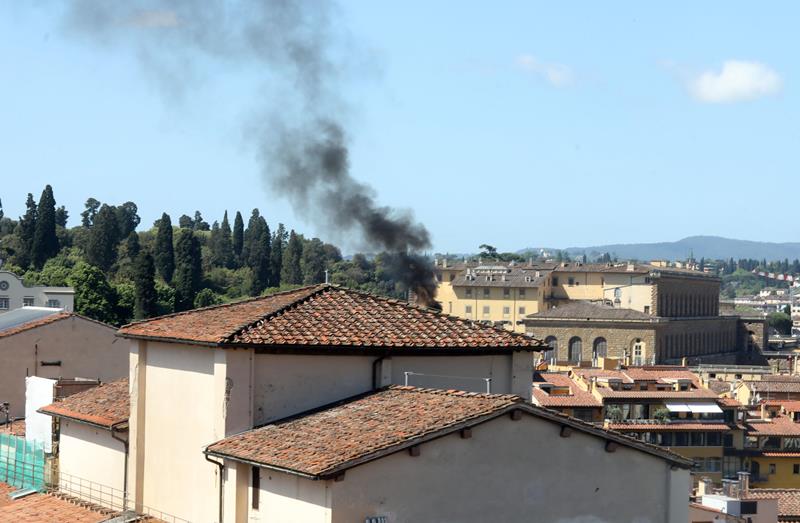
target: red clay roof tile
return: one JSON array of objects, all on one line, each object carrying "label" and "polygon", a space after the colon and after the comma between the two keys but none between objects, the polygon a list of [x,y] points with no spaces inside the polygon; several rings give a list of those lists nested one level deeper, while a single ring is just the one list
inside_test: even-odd
[{"label": "red clay roof tile", "polygon": [[118,334],[128,337],[153,338],[228,346],[245,345],[307,347],[443,348],[481,348],[540,349],[542,343],[528,336],[449,316],[402,302],[330,285],[319,285],[236,303],[211,307],[139,322],[122,327]]},{"label": "red clay roof tile", "polygon": [[127,421],[129,416],[129,397],[128,378],[123,378],[116,381],[100,385],[70,396],[40,409],[40,412],[57,417],[65,417],[111,429],[113,425],[121,424]]}]

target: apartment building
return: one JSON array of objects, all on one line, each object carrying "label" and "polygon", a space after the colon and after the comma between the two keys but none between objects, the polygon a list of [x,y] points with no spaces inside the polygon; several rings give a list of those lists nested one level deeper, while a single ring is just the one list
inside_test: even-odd
[{"label": "apartment building", "polygon": [[38,307],[59,308],[69,312],[74,310],[74,289],[70,287],[27,286],[20,277],[9,271],[0,270],[0,314],[24,307]]},{"label": "apartment building", "polygon": [[703,387],[695,374],[682,367],[616,367],[611,360],[602,360],[609,368],[574,368],[566,373],[535,373],[532,396],[533,402],[628,435],[642,441],[666,448],[692,460],[694,464],[692,473],[697,477],[706,476],[719,483],[723,477],[734,477],[742,468],[741,460],[725,460],[724,448],[742,447],[743,437],[737,403],[719,399],[716,393]]}]

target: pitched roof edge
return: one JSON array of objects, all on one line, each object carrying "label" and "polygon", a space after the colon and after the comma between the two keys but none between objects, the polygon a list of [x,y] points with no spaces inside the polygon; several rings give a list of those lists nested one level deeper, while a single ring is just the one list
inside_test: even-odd
[{"label": "pitched roof edge", "polygon": [[[263,299],[287,294],[322,286],[327,284],[316,284],[314,285],[302,286],[297,288],[278,292],[264,296],[259,296],[243,299],[221,304],[217,304],[204,307],[177,312],[136,321],[120,326],[117,335],[121,337],[156,339],[166,339],[166,338],[132,335],[120,331],[129,327],[135,326],[162,319],[186,315],[200,311],[222,308],[226,308]],[[175,339],[181,341],[187,341],[185,340]],[[220,341],[224,340],[223,337]]]},{"label": "pitched roof edge", "polygon": [[[514,402],[489,412],[462,419],[450,425],[395,444],[391,444],[315,474],[245,459],[221,452],[216,452],[210,449],[216,442],[204,448],[204,454],[228,459],[317,480],[332,478],[348,469],[358,466],[453,433],[464,428],[475,426],[494,419],[515,410],[521,410],[533,416],[558,424],[565,425],[602,439],[609,440],[667,461],[680,468],[691,469],[693,461],[673,452],[639,440],[610,429],[601,428],[539,405],[533,405],[514,395],[470,393],[461,393],[481,397],[507,398]],[[280,423],[314,414],[385,390],[406,390],[410,392],[432,392],[451,395],[453,391],[440,389],[424,389],[394,385],[364,393],[284,418],[272,421],[258,427],[243,431],[239,434],[265,426]]]}]

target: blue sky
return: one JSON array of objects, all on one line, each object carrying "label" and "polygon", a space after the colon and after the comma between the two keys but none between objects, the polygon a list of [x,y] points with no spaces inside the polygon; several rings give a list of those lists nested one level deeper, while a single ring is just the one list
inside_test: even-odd
[{"label": "blue sky", "polygon": [[[789,205],[796,181],[800,112],[797,92],[796,25],[800,10],[796,3],[676,2],[655,6],[639,2],[506,2],[489,10],[485,2],[350,2],[339,5],[337,25],[347,32],[356,58],[342,87],[347,102],[353,176],[374,187],[382,204],[408,209],[431,230],[436,251],[471,252],[485,242],[507,251],[535,245],[562,247],[624,242],[669,241],[697,233],[766,241],[797,241],[795,222],[781,210]],[[52,183],[58,203],[66,205],[75,224],[87,196],[111,203],[135,200],[146,225],[166,210],[175,218],[200,208],[207,220],[220,219],[224,210],[261,208],[271,225],[281,222],[313,236],[325,230],[305,220],[263,182],[252,151],[244,144],[242,123],[265,90],[255,71],[201,63],[196,87],[179,99],[164,95],[132,51],[123,46],[91,44],[64,34],[55,9],[27,9],[15,3],[0,8],[0,193],[7,216],[22,214],[26,192],[38,196],[45,183]]]}]

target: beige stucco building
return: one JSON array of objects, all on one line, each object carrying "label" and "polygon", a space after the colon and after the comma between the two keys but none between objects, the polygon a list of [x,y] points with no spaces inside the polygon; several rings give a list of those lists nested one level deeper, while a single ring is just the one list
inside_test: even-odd
[{"label": "beige stucco building", "polygon": [[539,343],[529,337],[460,320],[396,301],[324,285],[252,300],[154,319],[123,327],[119,334],[127,339],[130,351],[129,492],[135,502],[190,521],[215,521],[219,509],[220,469],[204,457],[202,450],[216,441],[263,424],[391,384],[405,384],[497,393],[513,393],[530,400],[533,351],[541,349]]},{"label": "beige stucco building", "polygon": [[208,447],[207,454],[223,461],[226,472],[223,488],[224,522],[347,523],[355,521],[463,523],[497,521],[583,521],[625,523],[642,522],[682,522],[688,519],[689,462],[681,457],[523,402],[518,398],[405,387],[393,387],[356,397],[332,406],[226,438]]},{"label": "beige stucco building", "polygon": [[11,417],[23,417],[25,412],[25,376],[37,376],[56,379],[62,377],[99,379],[105,381],[127,376],[128,370],[128,352],[125,344],[116,338],[113,327],[79,315],[55,310],[40,310],[23,308],[0,315],[0,339],[0,402],[9,402]]},{"label": "beige stucco building", "polygon": [[69,312],[74,311],[74,289],[70,287],[26,286],[22,279],[13,273],[5,270],[0,270],[0,314],[24,307],[41,307],[60,308]]}]

